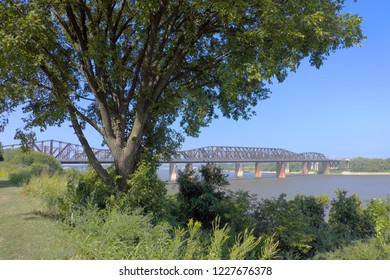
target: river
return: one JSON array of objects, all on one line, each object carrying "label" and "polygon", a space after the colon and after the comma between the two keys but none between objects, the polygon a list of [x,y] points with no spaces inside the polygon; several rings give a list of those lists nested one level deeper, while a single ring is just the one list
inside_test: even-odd
[{"label": "river", "polygon": [[[242,190],[247,191],[252,194],[256,194],[259,199],[277,197],[282,193],[286,194],[288,198],[293,198],[298,193],[306,195],[328,195],[329,199],[334,198],[336,189],[342,189],[347,191],[347,196],[356,193],[364,204],[371,199],[386,199],[390,193],[390,175],[312,175],[292,174],[283,179],[276,178],[275,173],[269,172],[270,173],[263,172],[262,178],[255,178],[253,172],[245,172],[243,177],[235,179],[234,172],[226,172],[230,184],[228,188],[234,191]],[[161,179],[167,180],[168,176],[168,170],[162,167],[159,172]],[[174,183],[168,183],[168,192],[173,192],[177,191],[177,185]]]},{"label": "river", "polygon": [[[335,191],[339,189],[347,190],[347,196],[356,193],[364,203],[372,199],[386,199],[390,193],[390,175],[312,175],[290,174],[284,179],[277,179],[275,173],[269,172],[263,172],[261,178],[255,178],[253,172],[245,172],[243,178],[236,178],[233,171],[227,172],[230,185],[227,187],[233,191],[243,190],[256,195],[258,199],[278,197],[281,193],[285,193],[288,198],[293,198],[298,193],[306,195],[328,195],[329,199],[335,198]],[[167,182],[169,175],[169,166],[163,163],[158,172],[161,179]],[[177,184],[169,182],[167,185],[168,193],[177,192]],[[85,170],[86,165],[80,165],[79,170]],[[182,165],[179,169],[184,167]]]}]

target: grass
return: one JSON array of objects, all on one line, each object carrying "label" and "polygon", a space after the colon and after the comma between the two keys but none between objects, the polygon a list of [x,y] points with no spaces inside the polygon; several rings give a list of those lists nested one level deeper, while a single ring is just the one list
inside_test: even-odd
[{"label": "grass", "polygon": [[74,248],[71,237],[63,228],[63,223],[49,218],[41,214],[41,202],[36,198],[26,196],[22,194],[22,188],[14,186],[10,181],[0,180],[0,259],[5,260],[36,260],[67,259],[72,258],[74,252]]}]

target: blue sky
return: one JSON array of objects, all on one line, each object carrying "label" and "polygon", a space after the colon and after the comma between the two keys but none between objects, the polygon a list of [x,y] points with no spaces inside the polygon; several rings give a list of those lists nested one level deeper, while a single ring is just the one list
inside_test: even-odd
[{"label": "blue sky", "polygon": [[[287,149],[296,152],[320,152],[331,157],[369,157],[390,158],[390,22],[388,13],[390,12],[390,0],[361,0],[356,3],[351,0],[347,2],[346,11],[359,14],[363,17],[362,29],[367,37],[362,46],[338,51],[330,56],[319,70],[310,66],[305,62],[281,84],[270,85],[272,93],[270,99],[260,102],[256,109],[257,115],[248,121],[237,121],[221,118],[213,121],[208,128],[203,128],[199,138],[187,138],[182,147],[182,150],[212,145],[218,146],[274,147]],[[77,138],[68,126],[50,128],[44,133],[37,132],[37,140],[55,139],[78,144]],[[14,114],[5,132],[0,135],[0,141],[4,144],[16,143],[13,139],[15,129],[22,126],[20,115]],[[101,141],[94,133],[87,133],[94,147],[99,147]]]}]

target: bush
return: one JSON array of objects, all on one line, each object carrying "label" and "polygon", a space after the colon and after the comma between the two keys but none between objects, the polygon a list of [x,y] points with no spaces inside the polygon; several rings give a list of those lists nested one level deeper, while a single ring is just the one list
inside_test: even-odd
[{"label": "bush", "polygon": [[72,202],[78,207],[84,207],[89,204],[96,205],[98,208],[103,209],[107,207],[107,204],[110,200],[111,196],[116,195],[116,190],[113,188],[106,185],[99,177],[94,169],[90,168],[88,170],[82,173],[75,179],[68,181],[68,192],[71,196]]},{"label": "bush", "polygon": [[119,209],[99,209],[90,205],[80,216],[76,215],[75,222],[72,232],[76,236],[78,253],[75,258],[80,259],[126,259],[149,260],[179,260],[236,259],[269,258],[275,255],[277,246],[272,239],[257,238],[248,230],[236,236],[231,246],[227,246],[227,240],[231,239],[229,234],[230,230],[228,225],[221,226],[217,218],[213,223],[212,232],[204,231],[200,222],[190,220],[185,228],[173,228],[168,224],[163,222],[156,225],[152,222],[153,218],[149,215],[144,215],[141,209],[130,212]]},{"label": "bush", "polygon": [[9,179],[14,183],[18,185],[23,185],[21,184],[26,183],[34,176],[38,176],[44,173],[51,175],[62,172],[63,171],[60,163],[52,156],[37,152],[31,151],[24,152],[20,149],[16,149],[9,152],[7,151],[5,155],[7,167],[6,167],[9,174]]},{"label": "bush", "polygon": [[346,197],[347,191],[343,190],[336,190],[336,198],[332,199],[331,204],[331,208],[328,222],[330,226],[339,236],[340,242],[347,243],[353,240],[362,239],[372,236],[375,231],[373,221],[366,211],[362,208],[362,203],[356,193],[349,197]]},{"label": "bush", "polygon": [[[100,209],[104,209],[110,207],[118,207],[124,209],[143,209],[145,213],[153,214],[158,220],[166,214],[165,207],[167,202],[166,197],[166,192],[165,183],[158,178],[157,173],[153,172],[153,168],[148,163],[141,163],[139,167],[135,173],[131,175],[127,182],[129,187],[127,191],[121,192],[103,182],[93,169],[89,169],[77,176],[76,180],[69,181],[68,186],[68,191],[72,196],[72,200],[75,206],[84,207],[88,205],[95,205]],[[108,172],[114,179],[115,175],[114,169],[109,168]]]},{"label": "bush", "polygon": [[199,169],[199,174],[197,174],[193,171],[187,170],[184,172],[179,172],[179,174],[177,182],[179,186],[179,191],[177,195],[177,198],[181,215],[182,216],[178,218],[183,222],[193,219],[202,223],[205,228],[211,229],[213,220],[218,216],[222,216],[223,215],[221,207],[222,200],[227,196],[223,190],[223,189],[228,183],[226,179],[226,175],[223,174],[221,169],[216,166],[211,164],[207,164]]},{"label": "bush", "polygon": [[165,204],[167,203],[166,196],[167,192],[165,184],[158,176],[155,166],[148,162],[142,161],[139,165],[135,173],[131,175],[127,182],[129,187],[127,193],[124,194],[124,200],[126,205],[134,209],[141,208],[147,213],[152,213],[156,217],[162,217],[168,214],[165,208]]},{"label": "bush", "polygon": [[380,200],[370,200],[366,211],[373,221],[373,225],[375,230],[375,235],[381,244],[386,244],[390,243],[390,201]]},{"label": "bush", "polygon": [[347,246],[344,246],[336,250],[331,252],[321,253],[316,256],[315,255],[315,259],[322,260],[386,260],[390,259],[390,244],[381,244],[378,239],[372,238],[367,241],[358,240]]},{"label": "bush", "polygon": [[32,177],[24,186],[24,192],[35,197],[40,198],[43,203],[45,207],[44,214],[62,219],[64,219],[69,215],[70,207],[70,202],[67,196],[67,178],[63,175],[51,175],[44,173],[39,176]]},{"label": "bush", "polygon": [[309,222],[296,203],[292,200],[286,200],[286,194],[281,194],[278,198],[268,199],[262,199],[258,204],[253,215],[256,225],[256,235],[263,235],[274,236],[279,243],[279,249],[285,253],[283,257],[288,258],[308,253],[312,247],[310,244],[315,239],[314,235],[310,233],[310,226]]}]

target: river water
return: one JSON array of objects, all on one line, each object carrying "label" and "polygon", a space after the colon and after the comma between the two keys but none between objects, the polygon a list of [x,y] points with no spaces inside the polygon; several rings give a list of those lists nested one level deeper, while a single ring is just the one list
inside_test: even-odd
[{"label": "river water", "polygon": [[[261,178],[255,178],[253,172],[245,172],[243,177],[239,178],[235,177],[234,172],[226,172],[230,185],[227,187],[233,191],[244,190],[252,194],[256,194],[258,199],[277,197],[284,192],[288,198],[293,198],[298,193],[306,195],[326,195],[331,199],[335,197],[335,190],[340,189],[347,190],[347,196],[356,193],[364,204],[371,199],[386,199],[390,193],[390,175],[312,175],[292,174],[283,179],[276,178],[275,173],[267,173],[263,172]],[[165,168],[160,168],[159,172],[161,179],[168,180],[168,170]],[[173,192],[177,191],[177,185],[174,183],[167,184],[168,192]]]},{"label": "river water", "polygon": [[[253,172],[245,172],[243,177],[236,178],[233,171],[226,171],[230,185],[226,187],[233,191],[243,190],[256,195],[258,199],[278,197],[280,194],[285,193],[289,199],[294,197],[298,193],[306,195],[328,195],[329,199],[335,198],[335,191],[338,189],[346,190],[348,195],[355,193],[359,196],[362,202],[364,203],[372,199],[386,199],[390,194],[390,175],[313,175],[291,174],[283,179],[276,178],[275,172],[263,172],[261,178],[255,178]],[[169,175],[169,165],[163,164],[159,169],[158,174],[163,181],[168,181]],[[178,188],[176,183],[168,182],[167,187],[169,193],[176,192]],[[80,170],[85,170],[86,166],[81,164]],[[183,169],[184,166],[179,166],[178,169]]]}]

